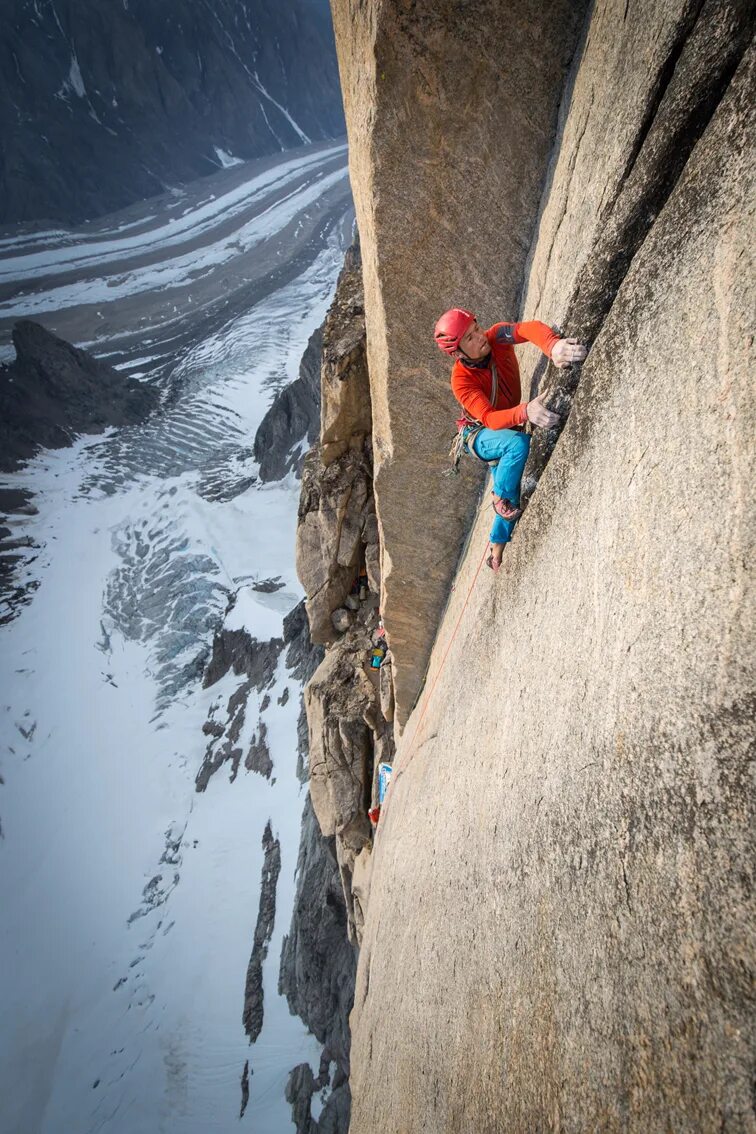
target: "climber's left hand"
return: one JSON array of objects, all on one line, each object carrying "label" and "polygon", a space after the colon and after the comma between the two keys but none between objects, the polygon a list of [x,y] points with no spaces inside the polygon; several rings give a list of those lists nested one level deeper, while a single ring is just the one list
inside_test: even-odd
[{"label": "climber's left hand", "polygon": [[585,358],[587,354],[587,348],[577,340],[573,338],[562,338],[554,345],[551,355],[551,359],[555,366],[559,368],[565,368],[573,363],[582,362]]}]

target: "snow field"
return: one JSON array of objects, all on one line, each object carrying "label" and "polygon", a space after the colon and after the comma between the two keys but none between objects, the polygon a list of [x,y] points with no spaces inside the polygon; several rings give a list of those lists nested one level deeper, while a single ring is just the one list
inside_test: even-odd
[{"label": "snow field", "polygon": [[[40,584],[30,604],[2,631],[0,735],[2,739],[0,922],[0,997],[4,1018],[13,1022],[0,1039],[0,1128],[11,1133],[203,1134],[238,1129],[241,1068],[251,1061],[250,1098],[244,1122],[258,1134],[279,1134],[292,1127],[283,1091],[291,1066],[308,1059],[317,1073],[319,1047],[277,993],[279,952],[291,915],[304,792],[295,776],[300,687],[288,677],[281,657],[264,719],[274,766],[270,782],[241,768],[233,784],[226,764],[199,795],[193,785],[207,742],[201,728],[214,704],[222,722],[229,695],[244,681],[231,673],[206,690],[197,675],[173,687],[182,660],[209,646],[232,594],[239,594],[226,622],[261,640],[280,635],[283,616],[302,596],[292,563],[299,484],[291,477],[272,485],[253,484],[224,500],[200,492],[214,460],[219,460],[224,485],[256,469],[246,452],[276,388],[293,379],[309,335],[325,316],[342,256],[334,242],[302,276],[185,357],[178,405],[144,426],[78,442],[72,449],[44,453],[6,483],[33,489],[39,513],[23,522],[43,551],[23,570]],[[258,910],[263,832],[268,819],[282,847],[275,927],[264,968],[265,1014],[261,1036],[251,1048],[241,1026],[244,984]],[[247,746],[260,718],[260,694],[250,695],[241,743]],[[278,577],[284,586],[270,595],[254,591],[252,581]]]}]

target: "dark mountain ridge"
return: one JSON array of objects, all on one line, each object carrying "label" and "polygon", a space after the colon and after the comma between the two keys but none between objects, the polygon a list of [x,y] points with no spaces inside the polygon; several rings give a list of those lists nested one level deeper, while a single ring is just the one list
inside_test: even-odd
[{"label": "dark mountain ridge", "polygon": [[51,333],[38,323],[23,319],[14,326],[13,342],[18,357],[10,364],[0,364],[0,471],[13,471],[42,447],[61,448],[72,444],[78,434],[101,433],[106,427],[134,424],[144,419],[158,405],[159,395],[156,388],[120,374],[112,367]]},{"label": "dark mountain ridge", "polygon": [[151,4],[146,0],[128,0],[103,6],[95,0],[10,0],[0,36],[0,224],[44,220],[74,224],[110,212],[217,169],[235,159],[247,160],[344,134],[345,129],[328,0],[171,0],[170,4]]}]

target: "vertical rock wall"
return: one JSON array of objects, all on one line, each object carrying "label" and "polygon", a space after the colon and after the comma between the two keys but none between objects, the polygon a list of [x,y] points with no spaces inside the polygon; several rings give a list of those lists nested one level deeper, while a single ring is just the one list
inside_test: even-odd
[{"label": "vertical rock wall", "polygon": [[[526,316],[581,321],[594,343],[581,375],[571,375],[562,404],[572,412],[497,577],[478,573],[489,517],[478,515],[433,656],[427,689],[404,734],[376,843],[352,1023],[352,1133],[521,1134],[534,1131],[743,1132],[756,1130],[752,1096],[755,1004],[753,722],[756,701],[749,654],[756,618],[750,567],[755,549],[754,411],[748,393],[753,366],[754,68],[750,4],[648,4],[605,1],[593,5],[566,92],[524,291]],[[374,319],[386,321],[388,344],[401,334],[400,290],[366,300],[369,341]],[[392,568],[392,519],[378,477],[378,506]],[[551,382],[523,347],[524,377]],[[386,380],[383,398],[400,418],[402,402]],[[470,258],[479,262],[487,245],[474,232]],[[371,376],[375,409],[382,364]],[[388,200],[377,193],[372,224]],[[403,455],[393,432],[393,469]],[[395,118],[404,112],[399,85]]]},{"label": "vertical rock wall", "polygon": [[297,569],[306,592],[306,607],[312,641],[326,645],[325,657],[307,682],[305,697],[309,736],[310,797],[323,837],[333,838],[347,912],[348,940],[359,944],[364,919],[360,895],[352,886],[356,863],[362,859],[359,875],[364,879],[372,845],[372,829],[367,815],[375,790],[376,764],[393,758],[393,702],[389,691],[391,660],[388,656],[379,670],[371,666],[372,650],[378,641],[380,573],[378,534],[373,491],[370,393],[366,366],[363,297],[359,249],[349,251],[323,331],[320,441],[304,459],[297,539]]},{"label": "vertical rock wall", "polygon": [[448,386],[448,370],[431,339],[435,320],[447,306],[468,305],[485,321],[514,315],[555,127],[558,102],[584,10],[584,3],[519,1],[503,8],[496,0],[479,0],[475,3],[331,0],[350,145],[350,171],[363,253],[369,372],[372,398],[376,504],[381,534],[383,577],[381,606],[392,647],[398,723],[403,725],[420,689],[431,646],[480,484],[480,471],[466,467],[463,481],[443,479],[456,411]]}]

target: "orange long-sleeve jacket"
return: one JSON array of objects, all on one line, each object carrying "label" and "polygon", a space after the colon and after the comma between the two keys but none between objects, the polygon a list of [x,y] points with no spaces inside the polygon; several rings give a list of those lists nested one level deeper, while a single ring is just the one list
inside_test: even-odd
[{"label": "orange long-sleeve jacket", "polygon": [[[451,376],[452,391],[468,416],[491,429],[505,429],[524,424],[527,419],[527,403],[522,403],[519,367],[513,346],[528,341],[534,343],[549,357],[560,336],[540,320],[517,323],[498,322],[484,332],[491,347],[491,354],[482,360],[456,359]],[[490,399],[492,378],[491,367],[492,354],[498,373],[498,383],[494,404]]]}]

